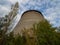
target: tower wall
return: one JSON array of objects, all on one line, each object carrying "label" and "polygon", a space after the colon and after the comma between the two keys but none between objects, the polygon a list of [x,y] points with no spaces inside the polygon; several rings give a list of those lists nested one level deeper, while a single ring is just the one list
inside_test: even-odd
[{"label": "tower wall", "polygon": [[28,29],[32,28],[34,23],[37,23],[43,20],[44,20],[44,18],[41,12],[34,10],[31,10],[27,11],[23,13],[19,22],[15,28],[14,29],[14,34],[18,34],[19,32],[19,35],[24,28],[27,29]]}]

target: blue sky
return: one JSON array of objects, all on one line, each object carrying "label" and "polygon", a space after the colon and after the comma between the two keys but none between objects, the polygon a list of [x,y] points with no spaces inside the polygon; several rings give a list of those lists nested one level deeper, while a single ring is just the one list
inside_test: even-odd
[{"label": "blue sky", "polygon": [[[34,10],[38,10],[38,11],[42,12],[43,15],[47,20],[50,21],[51,24],[53,24],[54,26],[60,26],[60,0],[0,0],[0,17],[4,16],[5,15],[8,14],[8,13],[10,10],[12,4],[15,4],[16,2],[19,2],[19,13],[18,14],[19,16],[16,16],[19,17],[19,18],[17,18],[19,21],[20,18],[22,13],[23,13],[24,11],[32,9],[31,10],[34,9]],[[19,17],[20,16],[20,17]]]}]

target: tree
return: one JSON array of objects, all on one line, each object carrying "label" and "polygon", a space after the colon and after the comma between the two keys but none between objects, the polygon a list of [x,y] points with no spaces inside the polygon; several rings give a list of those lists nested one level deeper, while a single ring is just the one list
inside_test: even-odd
[{"label": "tree", "polygon": [[8,15],[8,19],[11,21],[17,14],[18,13],[19,5],[17,1],[16,3],[13,7],[12,5],[11,11]]},{"label": "tree", "polygon": [[16,15],[17,15],[18,9],[19,8],[18,1],[13,7],[9,13],[9,14],[4,17],[1,18],[0,23],[0,45],[4,45],[6,41],[7,38],[5,38],[9,36],[7,35],[6,34],[8,30],[8,26],[12,23],[11,22]]},{"label": "tree", "polygon": [[51,27],[53,26],[46,20],[47,21],[42,21],[37,24],[34,24],[33,28],[34,27],[33,29],[35,34],[36,34],[37,40],[37,45],[60,45],[60,38],[59,40],[60,36],[59,37],[56,31],[55,33],[56,28],[55,27]]},{"label": "tree", "polygon": [[8,27],[11,23],[11,22],[16,15],[17,15],[18,9],[19,8],[18,1],[13,7],[7,16],[6,14],[5,17],[1,18],[0,22],[0,26],[1,28],[0,29],[5,30],[6,33],[8,29]]}]

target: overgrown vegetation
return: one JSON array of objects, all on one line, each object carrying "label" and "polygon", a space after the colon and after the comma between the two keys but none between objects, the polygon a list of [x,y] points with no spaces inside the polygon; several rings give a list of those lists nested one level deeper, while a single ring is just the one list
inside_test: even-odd
[{"label": "overgrown vegetation", "polygon": [[[55,30],[57,29],[55,27],[52,27],[52,25],[46,20],[45,21],[42,21],[37,24],[35,24],[33,25],[33,28],[30,29],[24,29],[23,33],[22,33],[22,36],[21,36],[19,34],[14,36],[13,32],[11,32],[10,34],[6,34],[7,31],[7,28],[10,25],[10,22],[14,16],[15,17],[15,15],[17,14],[18,8],[19,6],[18,6],[18,3],[16,3],[16,5],[14,7],[12,7],[12,11],[8,15],[10,15],[10,16],[6,16],[7,20],[5,20],[5,17],[4,19],[3,22],[0,21],[0,45],[60,45],[60,33],[57,32]],[[12,18],[9,17],[12,16]],[[7,21],[9,22],[7,23]],[[8,21],[9,18],[9,21]],[[59,30],[60,30],[60,27]],[[16,9],[17,8],[17,9]],[[13,16],[12,16],[13,15]],[[7,17],[8,17],[8,18]],[[4,21],[5,21],[5,22]],[[6,23],[5,23],[6,22]]]},{"label": "overgrown vegetation", "polygon": [[[32,30],[34,34],[34,36],[32,37],[29,36],[26,30],[26,32],[22,32],[24,33],[23,36],[18,35],[14,36],[13,33],[8,34],[10,35],[5,35],[5,34],[1,32],[4,32],[0,30],[0,45],[56,45],[60,45],[60,34],[59,34],[56,32],[55,31],[56,28],[52,27],[51,23],[50,25],[48,21],[43,21],[37,24],[34,24]],[[32,42],[31,43],[31,41],[32,41]],[[33,43],[34,43],[35,44],[33,44]]]},{"label": "overgrown vegetation", "polygon": [[43,21],[34,26],[34,30],[36,34],[38,42],[37,41],[38,45],[60,45],[60,33],[59,35],[56,31],[55,33],[56,28],[54,27],[52,27],[51,23],[50,25],[48,21]]}]

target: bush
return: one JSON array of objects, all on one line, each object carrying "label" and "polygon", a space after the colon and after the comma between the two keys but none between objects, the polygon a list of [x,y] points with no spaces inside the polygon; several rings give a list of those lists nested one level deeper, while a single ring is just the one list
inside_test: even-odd
[{"label": "bush", "polygon": [[[34,24],[32,30],[34,34],[33,36],[34,36],[33,38],[29,37],[28,32],[27,32],[28,30],[25,29],[25,32],[23,32],[25,34],[21,36],[20,35],[17,35],[15,36],[13,35],[13,32],[8,35],[6,35],[6,34],[2,33],[4,31],[0,30],[0,45],[60,45],[60,33],[55,32],[56,29],[55,27],[52,27],[52,25],[51,24],[50,25],[48,21],[43,21],[38,23],[38,24]],[[34,37],[36,37],[34,38]],[[33,41],[31,42],[31,41]],[[33,42],[33,43],[32,43]],[[35,44],[34,44],[35,43]]]},{"label": "bush", "polygon": [[38,44],[36,45],[60,45],[60,38],[59,40],[60,36],[58,36],[57,32],[55,32],[56,28],[54,27],[52,27],[51,23],[50,25],[48,21],[43,21],[39,23],[34,25],[34,31],[37,37],[37,42]]}]

